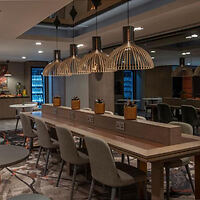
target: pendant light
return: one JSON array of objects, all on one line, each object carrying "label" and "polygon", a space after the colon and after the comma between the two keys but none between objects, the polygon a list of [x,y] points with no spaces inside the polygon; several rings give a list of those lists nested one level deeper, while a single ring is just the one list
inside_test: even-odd
[{"label": "pendant light", "polygon": [[88,71],[92,73],[101,72],[111,72],[115,71],[113,69],[109,67],[108,62],[108,55],[102,51],[101,44],[101,37],[99,36],[97,36],[97,11],[98,7],[101,3],[101,0],[92,0],[93,5],[94,4],[96,12],[96,36],[94,37],[92,37],[92,49],[91,53],[86,54],[83,58],[81,62],[83,64],[81,64],[83,69],[87,69]]},{"label": "pendant light", "polygon": [[43,74],[43,76],[63,76],[63,74],[61,72],[61,68],[60,63],[61,65],[61,52],[62,51],[58,50],[58,26],[60,25],[60,21],[57,15],[56,18],[54,22],[54,24],[56,28],[56,50],[54,50],[54,60],[47,65],[44,69]]},{"label": "pendant light", "polygon": [[192,76],[199,76],[200,78],[200,66],[196,67],[196,68],[194,72],[194,75]]},{"label": "pendant light", "polygon": [[180,59],[180,66],[175,69],[172,73],[172,77],[191,77],[193,76],[193,72],[192,68],[190,68],[186,66],[185,65],[185,59],[186,58],[182,57]]},{"label": "pendant light", "polygon": [[70,57],[69,57],[62,62],[60,68],[61,66],[61,73],[66,76],[74,75],[79,74],[88,74],[89,72],[88,70],[83,68],[81,64],[81,60],[77,55],[77,46],[78,45],[74,44],[74,36],[75,38],[74,29],[74,25],[75,25],[74,21],[77,14],[77,12],[74,6],[74,0],[73,1],[73,5],[71,10],[70,13],[71,16],[73,21],[73,44],[70,44]]},{"label": "pendant light", "polygon": [[154,64],[152,59],[148,52],[146,51],[142,48],[136,45],[134,41],[134,27],[129,25],[129,0],[127,2],[127,12],[128,26],[124,26],[123,29],[123,43],[122,45],[111,52],[109,60],[109,64],[111,68],[115,68],[118,70],[141,70],[150,69],[154,68]]}]

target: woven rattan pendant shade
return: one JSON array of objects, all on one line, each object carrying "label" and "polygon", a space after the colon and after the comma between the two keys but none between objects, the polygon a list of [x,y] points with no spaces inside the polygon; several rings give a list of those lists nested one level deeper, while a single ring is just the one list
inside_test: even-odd
[{"label": "woven rattan pendant shade", "polygon": [[192,77],[193,75],[193,70],[190,68],[186,66],[185,65],[185,58],[180,58],[180,66],[177,67],[172,73],[172,77]]},{"label": "woven rattan pendant shade", "polygon": [[134,44],[134,27],[132,26],[126,26],[124,27],[123,28],[123,45],[114,50],[113,51],[110,55],[109,62],[109,64],[110,68],[118,70],[141,70],[150,69],[154,68],[154,64],[149,53],[142,48]]},{"label": "woven rattan pendant shade", "polygon": [[62,76],[61,67],[61,51],[59,50],[54,50],[54,61],[53,61],[47,65],[44,69],[43,74],[43,76]]},{"label": "woven rattan pendant shade", "polygon": [[108,65],[108,55],[102,51],[101,46],[101,38],[98,36],[94,37],[92,37],[93,47],[93,48],[92,52],[85,55],[82,60],[82,65],[81,67],[92,73],[101,72],[111,72],[115,71]]},{"label": "woven rattan pendant shade", "polygon": [[193,76],[199,76],[200,78],[200,66],[198,66],[195,70]]}]

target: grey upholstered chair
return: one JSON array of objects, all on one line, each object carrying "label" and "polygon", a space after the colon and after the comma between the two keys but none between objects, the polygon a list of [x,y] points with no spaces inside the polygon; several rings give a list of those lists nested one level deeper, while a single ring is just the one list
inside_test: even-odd
[{"label": "grey upholstered chair", "polygon": [[21,194],[23,195],[19,195],[14,197],[9,198],[8,200],[50,200],[50,199],[42,195],[38,194]]},{"label": "grey upholstered chair", "polygon": [[146,118],[142,116],[137,116],[137,119],[144,120],[146,120]]},{"label": "grey upholstered chair", "polygon": [[168,104],[164,103],[160,103],[157,105],[158,111],[158,116],[159,122],[166,123],[170,123],[168,122],[174,121],[173,116],[173,115],[170,108]]},{"label": "grey upholstered chair", "polygon": [[39,152],[39,154],[36,163],[36,168],[37,168],[41,153],[43,149],[46,149],[47,151],[47,155],[45,167],[44,174],[44,176],[46,176],[48,168],[48,163],[51,150],[54,149],[58,148],[58,144],[56,142],[52,141],[49,135],[48,129],[46,125],[42,120],[36,119],[35,120],[36,126],[38,138],[38,142],[40,147]]},{"label": "grey upholstered chair", "polygon": [[182,105],[181,108],[182,117],[182,121],[189,124],[193,127],[193,134],[199,133],[198,132],[198,127],[200,124],[200,120],[198,116],[196,108],[194,106],[186,105]]},{"label": "grey upholstered chair", "polygon": [[115,115],[114,114],[112,111],[105,111],[105,114]]},{"label": "grey upholstered chair", "polygon": [[[170,172],[170,168],[174,168],[178,167],[185,166],[189,179],[193,192],[194,192],[194,187],[191,176],[189,167],[190,159],[191,158],[187,157],[185,158],[179,159],[167,162],[164,164],[166,172],[166,179],[167,195],[167,200],[168,200],[170,195],[169,188],[169,182]],[[170,124],[177,125],[181,127],[181,129],[182,133],[189,134],[193,135],[193,130],[191,125],[183,122],[178,122],[172,121],[174,122],[170,122]]]},{"label": "grey upholstered chair", "polygon": [[92,111],[92,109],[90,108],[82,108],[82,110]]},{"label": "grey upholstered chair", "polygon": [[31,150],[33,147],[33,138],[37,137],[37,136],[34,131],[32,127],[31,119],[29,117],[22,113],[20,113],[20,117],[22,125],[24,137],[24,147],[26,143],[26,139],[29,138],[30,138],[29,149]]},{"label": "grey upholstered chair", "polygon": [[[104,141],[90,137],[85,137],[86,146],[87,148],[90,162],[92,177],[92,181],[88,200],[91,200],[94,187],[95,180],[105,185],[112,187],[112,189],[111,200],[114,200],[116,195],[116,189],[119,188],[130,185],[135,184],[133,183],[144,182],[146,185],[146,176],[144,172],[134,167],[125,164],[119,163],[115,163],[114,159],[113,158],[111,150],[108,145]],[[123,169],[124,167],[129,168],[129,173],[127,173]]]},{"label": "grey upholstered chair", "polygon": [[60,151],[61,156],[62,160],[62,164],[60,172],[58,178],[56,187],[57,186],[58,188],[59,183],[62,173],[65,162],[67,162],[74,165],[73,175],[72,182],[72,188],[71,192],[70,197],[71,200],[73,199],[73,194],[75,182],[76,180],[77,166],[89,164],[89,160],[87,155],[77,150],[72,134],[68,129],[60,127],[56,127],[56,131],[57,133]]}]

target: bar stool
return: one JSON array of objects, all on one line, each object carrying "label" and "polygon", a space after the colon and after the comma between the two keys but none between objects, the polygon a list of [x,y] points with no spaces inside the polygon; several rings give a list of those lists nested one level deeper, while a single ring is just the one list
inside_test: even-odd
[{"label": "bar stool", "polygon": [[50,199],[42,195],[38,194],[23,194],[21,195],[9,198],[8,200],[50,200]]},{"label": "bar stool", "polygon": [[[97,181],[105,185],[112,187],[111,200],[114,200],[116,195],[116,189],[122,187],[131,185],[135,183],[138,183],[143,182],[145,186],[146,184],[146,177],[145,173],[137,168],[125,164],[119,163],[115,163],[110,149],[107,143],[106,144],[103,140],[97,139],[90,137],[85,137],[86,146],[88,151],[91,169],[92,175],[92,181],[89,194],[88,200],[91,200],[94,188],[95,181]],[[128,169],[129,171],[130,172],[125,172],[124,168]],[[146,187],[144,187],[145,192],[146,194]]]},{"label": "bar stool", "polygon": [[74,187],[76,179],[77,170],[77,166],[80,166],[85,165],[89,163],[89,160],[87,155],[77,150],[72,134],[70,130],[60,127],[56,127],[56,131],[57,133],[60,151],[61,156],[62,160],[62,163],[56,186],[58,187],[62,173],[64,165],[67,162],[74,165],[73,175],[72,182],[72,187],[70,197],[71,200],[73,199],[73,195]]},{"label": "bar stool", "polygon": [[[169,190],[169,182],[170,170],[171,168],[175,168],[183,166],[185,166],[189,179],[193,192],[194,194],[194,186],[192,180],[190,170],[189,168],[190,158],[188,157],[184,158],[171,161],[164,163],[164,165],[166,172],[166,182],[167,200],[169,200],[169,195],[170,197]],[[170,124],[177,125],[181,127],[181,129],[182,133],[189,134],[193,135],[193,130],[191,125],[183,122],[178,122],[172,121],[174,122],[170,122]]]},{"label": "bar stool", "polygon": [[22,125],[24,137],[24,147],[26,143],[26,139],[28,138],[30,139],[29,148],[31,151],[33,147],[33,140],[36,136],[37,138],[37,136],[32,128],[31,119],[24,114],[22,113],[20,113],[20,117]]},{"label": "bar stool", "polygon": [[44,174],[44,176],[46,176],[48,168],[48,163],[51,150],[56,149],[60,146],[57,145],[59,144],[55,142],[57,141],[52,141],[49,135],[47,126],[46,125],[42,120],[36,119],[35,120],[37,131],[38,139],[39,147],[40,145],[39,154],[36,163],[36,168],[37,168],[41,153],[43,149],[46,149],[47,151],[47,155],[45,167]]}]

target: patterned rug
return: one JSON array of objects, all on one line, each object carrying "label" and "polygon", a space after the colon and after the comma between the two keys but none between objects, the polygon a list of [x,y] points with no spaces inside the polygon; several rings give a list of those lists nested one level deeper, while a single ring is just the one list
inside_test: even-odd
[{"label": "patterned rug", "polygon": [[[27,176],[17,174],[20,178],[30,184],[31,184],[34,178],[34,182],[33,187],[39,193],[43,194],[54,200],[68,200],[70,195],[71,184],[70,177],[66,174],[67,169],[65,165],[59,187],[55,187],[60,167],[60,161],[59,154],[55,152],[51,154],[48,170],[48,175],[43,177],[43,170],[45,162],[45,158],[46,154],[43,152],[37,169],[36,170],[35,165],[38,153],[38,149],[34,149],[34,150],[28,160],[10,168],[12,170],[17,173],[21,173]],[[180,200],[185,199],[190,200],[194,199],[188,178],[184,167],[173,169],[172,168],[170,176],[171,183],[171,199],[175,199]],[[26,193],[32,193],[31,189],[24,184],[20,181],[13,175],[9,173],[5,168],[0,171],[1,180],[0,178],[0,200],[6,200],[11,197],[19,194]],[[74,200],[85,200],[88,198],[88,194],[90,185],[90,180],[86,180],[85,176],[81,174],[82,169],[80,168],[80,173],[77,177],[78,182],[75,187]],[[5,132],[0,132],[0,136],[4,137],[7,143],[22,145],[24,140],[21,130],[17,134],[12,131],[7,131]],[[95,191],[93,200],[103,200],[110,199],[110,188],[105,187],[99,184],[95,186]],[[121,200],[138,199],[136,196],[136,186],[133,186],[122,189],[121,196],[122,194]],[[148,199],[150,199],[151,184],[150,173],[151,165],[148,165],[148,184],[147,188],[149,193]],[[191,162],[190,167],[192,175],[194,177],[194,169],[193,162]],[[131,157],[131,165],[136,166],[136,160]],[[118,162],[121,156],[115,153],[115,157]]]}]

